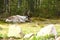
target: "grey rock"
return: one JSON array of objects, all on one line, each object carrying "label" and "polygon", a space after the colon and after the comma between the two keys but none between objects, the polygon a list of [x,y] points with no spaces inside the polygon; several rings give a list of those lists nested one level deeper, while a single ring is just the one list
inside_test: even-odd
[{"label": "grey rock", "polygon": [[44,36],[52,34],[56,37],[55,38],[57,37],[57,33],[54,25],[52,24],[50,24],[46,26],[39,31],[38,30],[37,36]]},{"label": "grey rock", "polygon": [[9,26],[8,35],[6,36],[11,37],[22,38],[23,36],[22,37],[23,33],[22,35],[22,29],[16,24],[10,24]]}]

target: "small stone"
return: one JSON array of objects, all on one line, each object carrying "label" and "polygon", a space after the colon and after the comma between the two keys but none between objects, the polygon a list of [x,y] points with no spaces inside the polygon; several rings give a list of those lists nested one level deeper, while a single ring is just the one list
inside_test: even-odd
[{"label": "small stone", "polygon": [[32,33],[28,33],[30,34],[27,34],[23,37],[25,38],[29,38],[33,36],[35,34]]}]

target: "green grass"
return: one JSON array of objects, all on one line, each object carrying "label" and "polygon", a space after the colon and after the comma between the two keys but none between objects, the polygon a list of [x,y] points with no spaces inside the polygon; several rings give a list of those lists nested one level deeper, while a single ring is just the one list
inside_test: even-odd
[{"label": "green grass", "polygon": [[[60,23],[60,19],[59,20],[50,19],[50,20],[49,19],[47,20],[46,18],[45,21],[42,20],[42,21],[40,21],[41,19],[40,20],[38,19],[36,20],[36,19],[33,19],[34,21],[30,23],[29,21],[28,23],[20,23],[20,24],[18,24],[21,27],[24,34],[33,33],[36,34],[40,29],[43,28],[45,25],[51,24],[51,23],[55,25],[55,28],[56,28],[59,37],[60,36],[60,24],[59,23]],[[0,28],[1,30],[0,30],[0,38],[2,38],[2,37],[7,37],[8,27],[9,27],[9,24],[8,23],[2,22],[0,21],[0,27],[2,27]],[[34,36],[31,39],[25,39],[25,40],[49,40],[48,37],[46,38],[46,37],[40,37],[40,38],[36,38],[36,36]],[[54,38],[52,36],[50,37],[53,40]],[[22,39],[17,39],[17,40],[23,40],[23,38]],[[1,28],[2,28],[2,29]],[[52,37],[52,38],[51,37]]]},{"label": "green grass", "polygon": [[50,35],[49,36],[45,35],[47,36],[36,37],[36,35],[34,36],[29,39],[23,39],[26,40],[54,40],[54,36]]},{"label": "green grass", "polygon": [[[22,29],[23,33],[26,34],[31,33],[31,32],[35,34],[44,26],[47,24],[41,24],[37,26],[36,27],[35,23],[24,23],[22,24],[18,24]],[[0,37],[2,38],[3,37],[7,37],[8,28],[8,24],[2,24],[4,25],[0,24],[0,27],[2,27],[2,30],[0,30]],[[58,37],[60,34],[60,25],[59,24],[55,24],[57,32],[58,32]],[[36,38],[35,36],[31,39],[28,40],[34,40],[39,39],[37,40],[41,39],[39,40],[44,40],[45,37],[40,38]],[[24,39],[27,40],[29,39]],[[48,39],[47,37],[46,39]],[[23,40],[22,38],[21,40]],[[52,39],[53,39],[53,38],[52,37]],[[19,39],[18,38],[18,40],[19,40]]]}]

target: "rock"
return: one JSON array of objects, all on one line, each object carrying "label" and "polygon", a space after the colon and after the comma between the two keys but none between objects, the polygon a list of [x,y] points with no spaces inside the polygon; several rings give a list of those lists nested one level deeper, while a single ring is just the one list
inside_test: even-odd
[{"label": "rock", "polygon": [[9,37],[20,37],[21,39],[22,35],[22,30],[18,25],[14,24],[10,25],[9,24],[8,36]]},{"label": "rock", "polygon": [[60,40],[60,37],[57,37],[56,40]]},{"label": "rock", "polygon": [[6,19],[5,21],[7,22],[11,22],[16,23],[16,22],[21,23],[19,22],[24,22],[28,21],[28,17],[26,16],[14,15],[16,16],[11,16]]},{"label": "rock", "polygon": [[57,35],[57,33],[54,25],[52,24],[50,24],[46,26],[40,30],[37,34],[38,38],[40,36],[44,36],[52,34],[56,37]]},{"label": "rock", "polygon": [[27,34],[23,37],[25,38],[29,38],[33,36],[35,34],[32,33],[28,33],[30,34]]}]

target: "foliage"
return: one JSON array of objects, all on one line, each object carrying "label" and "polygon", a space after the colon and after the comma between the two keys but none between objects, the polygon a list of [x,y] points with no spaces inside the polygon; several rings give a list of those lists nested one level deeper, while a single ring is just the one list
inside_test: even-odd
[{"label": "foliage", "polygon": [[28,39],[24,39],[27,40],[54,40],[54,37],[50,36],[45,35],[47,36],[36,37],[36,35]]},{"label": "foliage", "polygon": [[[22,39],[27,40],[50,40],[50,39],[54,40],[54,37],[50,36],[45,35],[47,36],[36,37],[36,35],[35,35],[30,38],[24,38],[26,39],[22,38]],[[8,40],[7,34],[2,35],[4,34],[0,34],[0,38],[5,38],[6,39],[7,38]],[[20,38],[16,38],[12,37],[17,40],[18,39]]]},{"label": "foliage", "polygon": [[[60,11],[59,13],[60,8],[60,4],[59,6],[60,1],[56,0],[10,0],[8,4],[7,5],[8,5],[7,9],[4,8],[7,6],[4,5],[4,1],[2,1],[4,0],[0,1],[0,11],[1,9],[0,13],[2,13],[2,12],[5,13],[6,17],[7,16],[10,15],[10,16],[13,15],[20,14],[18,15],[23,15],[27,8],[28,11],[29,9],[31,14],[32,13],[33,18],[34,16],[46,18],[53,18],[57,16],[58,18],[60,15],[59,16]],[[8,11],[7,12],[9,14],[6,15],[6,13],[4,11],[4,10],[6,11],[6,10],[10,10],[10,14]],[[10,6],[10,9],[9,8]]]},{"label": "foliage", "polygon": [[[47,24],[42,24],[42,23],[38,21],[37,22],[39,22],[39,25],[35,27],[32,26],[35,25],[36,22],[33,23],[34,22],[30,23],[28,23],[16,24],[19,25],[22,29],[23,33],[26,34],[31,33],[31,32],[35,34],[35,35],[30,38],[24,40],[37,40],[35,39],[40,40],[49,40],[47,39],[51,40],[49,39],[53,40],[54,39],[54,35],[49,35],[51,36],[47,35],[43,37],[44,36],[38,37],[36,37],[36,33],[43,27]],[[7,34],[8,30],[9,26],[8,28],[9,24],[4,23],[4,24],[0,24],[1,25],[3,26],[0,26],[4,29],[2,30],[0,30],[0,37],[3,38],[3,37],[8,38]],[[57,31],[59,37],[60,35],[60,24],[55,24],[55,27]],[[20,39],[22,40],[24,38]],[[18,40],[20,40],[19,38]],[[50,21],[51,21],[51,20],[50,19]]]}]

